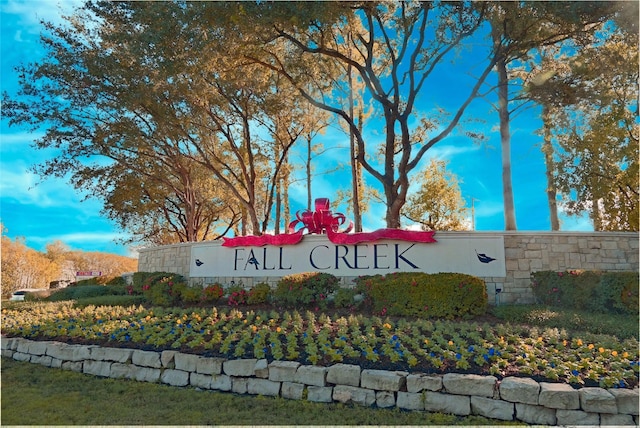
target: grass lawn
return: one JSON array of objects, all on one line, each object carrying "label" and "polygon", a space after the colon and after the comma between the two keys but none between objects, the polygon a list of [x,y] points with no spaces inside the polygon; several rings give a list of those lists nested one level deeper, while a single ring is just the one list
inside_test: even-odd
[{"label": "grass lawn", "polygon": [[327,404],[268,397],[240,395],[124,380],[106,379],[2,358],[1,413],[3,425],[253,425],[257,426],[272,425],[503,425],[513,425],[517,423],[492,420],[478,416],[462,417],[434,413],[401,411],[397,409],[376,409],[338,404]]}]

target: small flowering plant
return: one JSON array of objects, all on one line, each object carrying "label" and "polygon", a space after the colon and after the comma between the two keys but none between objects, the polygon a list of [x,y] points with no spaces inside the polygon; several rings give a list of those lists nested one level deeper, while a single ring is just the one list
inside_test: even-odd
[{"label": "small flowering plant", "polygon": [[218,301],[223,296],[224,292],[222,285],[218,284],[213,284],[205,287],[202,291],[202,295],[201,300],[205,303],[214,303]]}]

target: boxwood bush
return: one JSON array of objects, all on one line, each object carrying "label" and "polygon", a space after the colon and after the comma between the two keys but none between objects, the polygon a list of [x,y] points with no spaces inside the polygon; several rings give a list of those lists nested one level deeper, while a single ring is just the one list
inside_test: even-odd
[{"label": "boxwood bush", "polygon": [[570,270],[568,271],[543,271],[531,273],[531,286],[537,303],[550,306],[592,311],[603,313],[619,313],[638,314],[639,295],[638,288],[639,277],[638,272],[611,272]]},{"label": "boxwood bush", "polygon": [[261,304],[266,303],[269,301],[271,294],[271,290],[270,286],[266,283],[258,283],[252,287],[248,292],[247,304]]},{"label": "boxwood bush", "polygon": [[329,295],[333,293],[338,289],[339,279],[330,273],[312,272],[294,274],[283,277],[278,281],[276,289],[273,292],[273,302],[277,305],[281,305],[285,307],[294,308],[302,307],[326,309]]},{"label": "boxwood bush", "polygon": [[405,316],[410,316],[422,318],[445,318],[466,317],[484,314],[487,309],[487,295],[485,283],[479,278],[465,274],[453,273],[440,273],[436,274],[418,273],[395,273],[387,275],[363,276],[355,280],[357,289],[365,295],[365,303],[372,306],[373,311],[382,315]]}]

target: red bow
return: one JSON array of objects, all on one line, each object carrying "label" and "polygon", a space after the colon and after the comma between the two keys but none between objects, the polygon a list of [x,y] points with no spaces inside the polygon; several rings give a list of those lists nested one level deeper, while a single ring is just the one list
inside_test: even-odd
[{"label": "red bow", "polygon": [[[295,233],[295,228],[299,223],[303,223],[303,229],[306,228],[309,234],[323,234],[328,232],[326,231],[338,232],[338,228],[346,222],[346,217],[340,213],[333,214],[330,209],[330,202],[328,198],[317,198],[315,201],[315,211],[305,210],[306,211],[296,213],[297,220],[292,221],[289,225],[289,233]],[[340,233],[347,233],[351,231],[354,223],[350,221],[346,230]]]}]

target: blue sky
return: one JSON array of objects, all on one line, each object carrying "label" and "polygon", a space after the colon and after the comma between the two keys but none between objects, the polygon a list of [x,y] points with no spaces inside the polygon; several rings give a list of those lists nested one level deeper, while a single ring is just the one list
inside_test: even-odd
[{"label": "blue sky", "polygon": [[[19,128],[9,127],[4,117],[0,124],[0,218],[10,238],[23,237],[29,247],[42,251],[47,243],[59,240],[76,250],[109,252],[125,255],[135,255],[134,249],[117,244],[115,240],[124,233],[100,214],[101,202],[76,192],[64,179],[49,179],[42,181],[28,170],[32,165],[54,156],[55,152],[37,151],[29,146],[39,136]],[[449,170],[458,176],[463,194],[470,207],[471,198],[475,198],[475,222],[477,231],[500,230],[504,228],[499,140],[497,115],[485,101],[478,100],[473,103],[465,116],[479,118],[485,121],[484,130],[489,139],[484,145],[476,145],[463,135],[455,134],[434,146],[423,161],[424,166],[430,158],[449,160]],[[534,134],[540,125],[536,109],[529,109],[515,117],[511,126],[513,180],[518,230],[550,230],[549,214],[546,200],[543,158],[539,146],[541,138]],[[1,89],[11,95],[15,93],[17,81],[13,68],[18,64],[38,60],[43,55],[37,39],[41,30],[40,19],[59,23],[61,11],[69,12],[72,6],[81,2],[46,0],[0,0],[1,48]],[[348,174],[336,174],[316,177],[313,183],[313,197],[333,197],[338,182],[349,183]],[[446,107],[447,101],[455,98],[448,92],[464,85],[443,81],[436,89],[424,94],[424,104],[434,102]],[[383,227],[384,207],[380,204],[372,207],[364,216],[364,226],[368,231]],[[348,155],[347,149],[336,148],[323,154],[322,167],[315,165],[317,171],[344,161]],[[593,230],[591,224],[583,218],[561,216],[561,229],[566,230]],[[306,204],[306,190],[301,183],[291,187],[292,210],[303,209]],[[341,132],[333,129],[319,139],[327,147],[332,145],[345,146],[347,139]],[[369,177],[368,183],[373,184],[373,179]],[[378,137],[369,135],[372,140]]]}]

